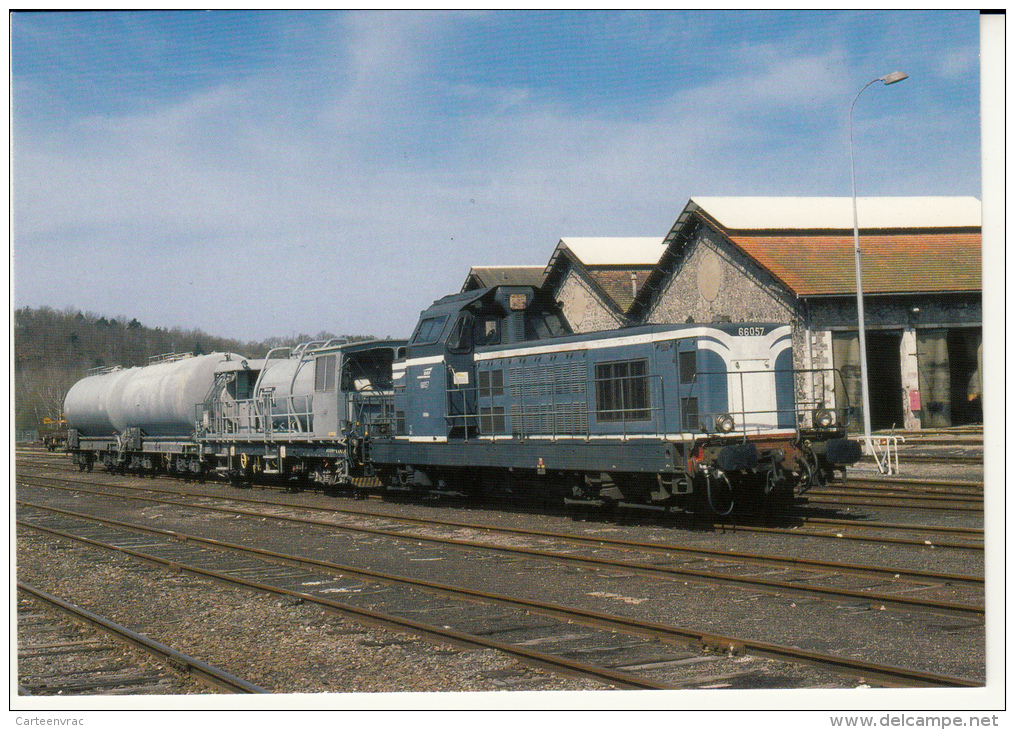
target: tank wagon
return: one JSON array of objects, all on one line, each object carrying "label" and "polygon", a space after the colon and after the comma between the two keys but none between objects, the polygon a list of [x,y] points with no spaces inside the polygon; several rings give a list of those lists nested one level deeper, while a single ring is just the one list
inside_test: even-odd
[{"label": "tank wagon", "polygon": [[65,404],[73,459],[83,469],[100,460],[105,467],[198,474],[218,473],[240,481],[262,479],[378,487],[388,495],[411,493],[466,493],[606,505],[624,503],[662,507],[703,508],[726,514],[740,501],[789,499],[860,459],[860,445],[844,436],[849,408],[799,400],[798,392],[832,392],[835,370],[793,370],[790,326],[770,323],[651,325],[574,335],[553,299],[533,287],[500,286],[443,297],[423,312],[409,341],[317,342],[273,350],[262,360],[219,354],[94,375],[73,386]]},{"label": "tank wagon", "polygon": [[92,370],[87,377],[74,384],[65,398],[64,410],[68,428],[68,447],[78,468],[91,470],[97,460],[107,469],[124,468],[199,473],[202,468],[199,445],[194,439],[194,405],[204,400],[215,378],[214,373],[221,362],[242,361],[242,355],[216,353],[200,356],[167,355],[153,358],[148,366],[127,368],[114,367]]},{"label": "tank wagon", "polygon": [[271,350],[264,359],[250,359],[233,353],[163,357],[146,367],[105,369],[75,383],[64,400],[72,459],[83,471],[100,462],[106,469],[176,473],[192,477],[218,473],[233,480],[250,480],[266,474],[289,480],[312,479],[328,486],[349,482],[352,477],[372,474],[367,449],[373,428],[386,428],[392,363],[404,350],[404,341],[372,341],[355,343],[333,340]]}]

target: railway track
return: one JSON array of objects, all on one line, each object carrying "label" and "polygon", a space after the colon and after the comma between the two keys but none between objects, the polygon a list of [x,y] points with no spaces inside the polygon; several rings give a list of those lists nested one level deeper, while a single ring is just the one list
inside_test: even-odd
[{"label": "railway track", "polygon": [[811,490],[806,495],[808,504],[830,504],[876,506],[917,510],[926,510],[978,514],[982,514],[984,509],[982,493],[976,494],[959,492],[939,493],[916,492],[912,490],[895,489],[867,490],[855,487],[843,487],[839,485],[829,485]]},{"label": "railway track", "polygon": [[[712,559],[725,563],[736,561],[787,571],[800,570],[846,574],[876,581],[883,579],[969,585],[983,587],[983,577],[860,565],[853,563],[780,555],[718,550],[664,543],[616,539],[604,537],[521,528],[513,528],[473,522],[394,515],[389,512],[347,508],[318,508],[236,495],[221,496],[179,488],[167,489],[64,480],[67,484],[46,484],[47,476],[26,483],[104,495],[114,495],[110,492],[86,489],[86,485],[186,497],[201,500],[220,499],[229,504],[251,505],[272,510],[303,511],[331,516],[338,515],[373,518],[426,529],[438,528],[465,530],[490,536],[519,535],[596,548],[611,548],[639,553]],[[297,523],[412,540],[428,540],[471,547],[498,549],[491,541],[434,538],[418,532],[399,532],[356,525],[342,525],[333,520],[280,515],[276,512],[250,512],[205,504],[191,504],[194,509],[250,516],[265,516]],[[616,568],[650,570],[636,563],[590,559],[589,562]],[[129,498],[151,503],[179,506],[178,500],[159,500],[145,494],[131,494]],[[663,569],[671,575],[712,579],[717,578],[695,571],[680,573],[673,569]],[[942,527],[960,535],[977,534],[975,529]],[[848,521],[827,520],[820,523],[837,530]],[[553,553],[546,555],[554,559],[579,559]],[[794,587],[771,582],[771,586],[787,590]],[[875,527],[884,529],[885,525],[874,523]],[[911,541],[926,547],[926,542]],[[967,543],[957,543],[962,547],[968,547]]]},{"label": "railway track", "polygon": [[[18,584],[18,694],[25,695],[129,694],[136,695],[185,693],[187,683],[195,682],[230,693],[266,693],[264,689],[217,668],[23,582]],[[134,655],[123,650],[125,645],[141,649],[159,661],[156,667],[147,666]]]},{"label": "railway track", "polygon": [[[690,516],[695,529],[707,528],[722,531],[731,530],[776,535],[804,536],[848,541],[877,542],[894,545],[928,546],[983,551],[983,528],[925,525],[880,521],[815,517],[797,509],[780,515],[755,516],[742,514],[734,520],[704,524],[699,514]],[[824,497],[818,494],[815,503],[839,504],[878,505],[862,498],[851,502],[846,498]],[[677,526],[687,521],[687,515],[676,513],[671,515]],[[180,487],[164,490],[146,487],[151,490],[174,494],[186,492]],[[769,524],[773,519],[792,522],[791,526],[783,527]],[[54,467],[59,470],[77,474],[78,472],[59,462]],[[336,507],[333,511],[350,513],[355,510]],[[961,510],[973,514],[982,513],[981,509]],[[167,483],[179,484],[179,480],[168,478]],[[96,484],[87,480],[78,480],[82,484]],[[48,458],[45,465],[53,467],[53,462]],[[880,506],[899,506],[890,502]],[[244,501],[239,497],[228,497],[237,501]],[[67,478],[67,483],[76,483],[73,479]]]},{"label": "railway track", "polygon": [[[22,505],[19,526],[105,550],[114,550],[151,564],[313,603],[361,620],[390,624],[420,634],[458,643],[496,648],[526,662],[581,676],[594,677],[618,687],[655,688],[702,686],[701,682],[714,682],[715,675],[704,676],[692,669],[728,653],[744,653],[779,662],[803,663],[833,673],[864,677],[867,681],[892,686],[980,686],[978,681],[864,661],[842,656],[677,627],[632,618],[448,585],[204,538],[40,506]],[[329,596],[336,592],[348,597],[340,603]]]},{"label": "railway track", "polygon": [[[882,610],[924,611],[981,620],[985,614],[982,602],[983,579],[979,576],[899,569],[834,562],[691,549],[647,543],[591,538],[528,530],[507,530],[485,527],[484,532],[491,536],[525,533],[529,536],[636,553],[640,559],[648,553],[695,556],[710,562],[703,567],[681,567],[670,564],[656,565],[638,560],[575,555],[558,548],[530,548],[504,545],[504,541],[468,540],[360,526],[341,525],[331,521],[205,505],[186,505],[194,509],[219,512],[252,518],[264,518],[401,540],[496,552],[601,570],[628,570],[652,577],[736,586],[783,594],[807,596],[840,601],[861,601]],[[945,585],[952,591],[964,587],[966,602],[900,595],[906,591],[942,589]],[[807,581],[849,580],[848,576],[868,581],[862,588],[812,584]],[[429,519],[428,526],[462,528],[462,523],[449,524]],[[133,497],[154,503],[181,506],[181,502]],[[894,592],[876,591],[878,585],[888,585]],[[758,571],[759,566],[777,568],[773,571]],[[765,577],[773,572],[779,577]]]}]

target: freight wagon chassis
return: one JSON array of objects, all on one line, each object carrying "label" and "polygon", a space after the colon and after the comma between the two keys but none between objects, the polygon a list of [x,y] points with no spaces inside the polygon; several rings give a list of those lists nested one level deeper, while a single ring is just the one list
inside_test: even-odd
[{"label": "freight wagon chassis", "polygon": [[246,441],[224,441],[203,439],[201,445],[207,470],[224,477],[236,486],[248,486],[258,481],[279,483],[294,491],[316,483],[328,493],[352,489],[359,496],[360,491],[356,482],[373,476],[372,466],[367,459],[366,442],[354,439],[310,441],[292,439],[283,443],[273,442],[266,443],[261,439]]},{"label": "freight wagon chassis", "polygon": [[162,473],[192,478],[202,478],[205,473],[205,466],[198,445],[188,440],[147,438],[137,429],[126,429],[125,434],[117,434],[111,437],[94,437],[82,436],[74,430],[69,433],[67,449],[70,453],[72,462],[81,471],[92,471],[96,464],[112,473],[132,473],[153,475]]}]

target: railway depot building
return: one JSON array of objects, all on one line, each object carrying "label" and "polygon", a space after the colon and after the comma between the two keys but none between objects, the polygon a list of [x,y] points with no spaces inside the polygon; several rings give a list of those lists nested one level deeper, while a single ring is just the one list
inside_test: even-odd
[{"label": "railway depot building", "polygon": [[560,303],[565,317],[575,332],[580,333],[613,329],[634,323],[628,315],[637,293],[654,270],[666,248],[665,239],[656,237],[610,238],[569,237],[560,239],[545,269],[544,288]]},{"label": "railway depot building", "polygon": [[[834,385],[823,378],[799,379],[798,397],[840,406],[844,397],[857,409],[851,427],[861,424],[852,198],[758,198],[692,197],[664,239],[662,254],[617,322],[658,323],[764,321],[792,324],[795,367],[803,370],[840,369],[843,379]],[[858,201],[872,426],[876,430],[946,427],[982,422],[982,383],[981,222],[979,200],[967,197],[862,198]],[[556,285],[567,315],[586,305],[576,286]],[[552,258],[545,285],[554,282]]]}]

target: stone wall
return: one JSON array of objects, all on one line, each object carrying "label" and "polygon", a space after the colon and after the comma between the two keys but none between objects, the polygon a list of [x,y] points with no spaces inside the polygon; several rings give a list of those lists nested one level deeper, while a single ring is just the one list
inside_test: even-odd
[{"label": "stone wall", "polygon": [[599,295],[586,275],[569,264],[567,270],[554,294],[556,300],[560,302],[565,317],[575,332],[580,333],[615,329],[627,324]]},{"label": "stone wall", "polygon": [[708,323],[716,321],[792,322],[795,314],[795,300],[780,284],[745,255],[728,244],[709,228],[703,227],[688,245],[683,260],[664,286],[646,314],[645,321],[651,323],[684,323],[691,317],[695,323]]}]

